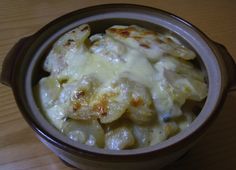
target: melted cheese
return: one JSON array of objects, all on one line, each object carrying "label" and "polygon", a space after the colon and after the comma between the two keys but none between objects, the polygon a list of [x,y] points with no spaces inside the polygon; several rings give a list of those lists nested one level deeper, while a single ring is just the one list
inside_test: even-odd
[{"label": "melted cheese", "polygon": [[[103,83],[106,84],[116,79],[121,76],[125,76],[140,83],[145,85],[151,89],[154,85],[155,87],[154,77],[155,73],[153,68],[149,61],[137,52],[134,50],[130,49],[128,53],[126,55],[126,62],[110,63],[106,58],[98,56],[99,55],[88,53],[84,53],[84,55],[79,55],[79,57],[75,57],[75,53],[71,53],[69,58],[73,59],[67,63],[71,63],[70,68],[65,71],[66,76],[67,75],[71,75],[70,79],[74,80],[78,80],[79,79],[84,75],[93,75]],[[75,63],[74,60],[75,58],[81,58],[76,61]]]}]

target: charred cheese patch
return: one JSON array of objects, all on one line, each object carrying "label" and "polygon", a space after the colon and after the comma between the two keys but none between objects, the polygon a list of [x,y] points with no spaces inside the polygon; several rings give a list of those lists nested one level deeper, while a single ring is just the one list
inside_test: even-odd
[{"label": "charred cheese patch", "polygon": [[145,29],[141,27],[135,25],[127,26],[123,26],[115,25],[106,30],[107,34],[115,39],[120,41],[131,47],[136,49],[143,53],[148,59],[152,61],[156,61],[162,57],[165,54],[173,55],[175,57],[181,58],[187,60],[194,59],[196,55],[195,54],[194,52],[180,44],[177,39],[170,35],[162,34]]}]

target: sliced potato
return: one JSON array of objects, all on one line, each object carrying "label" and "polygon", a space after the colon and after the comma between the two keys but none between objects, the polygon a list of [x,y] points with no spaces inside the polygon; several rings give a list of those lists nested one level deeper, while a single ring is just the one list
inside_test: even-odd
[{"label": "sliced potato", "polygon": [[[196,80],[189,78],[186,79],[182,82],[184,87],[185,82],[186,80],[186,84],[187,84],[183,90],[187,90],[185,89],[188,88],[188,84],[189,86],[189,87],[192,91],[191,95],[189,95],[189,99],[191,99],[197,101],[201,101],[207,97],[208,91],[208,87],[206,83]],[[179,85],[182,83],[178,84]],[[189,81],[189,84],[188,83]]]},{"label": "sliced potato", "polygon": [[156,60],[161,57],[162,53],[163,55],[163,51],[157,44],[156,46],[155,37],[155,33],[144,29],[140,27],[132,25],[133,26],[124,26],[116,25],[111,27],[106,30],[106,34],[117,40],[122,42],[130,47],[140,51],[141,53],[151,60]]},{"label": "sliced potato", "polygon": [[152,107],[152,102],[151,95],[147,88],[137,82],[130,81],[131,87],[131,99],[130,104],[127,110],[127,115],[134,123],[139,124],[145,124],[150,123],[154,120],[155,120],[156,113]]},{"label": "sliced potato", "polygon": [[135,143],[135,139],[132,133],[128,128],[124,127],[120,127],[105,134],[105,145],[107,149],[116,150],[126,149],[129,148],[133,147]]},{"label": "sliced potato", "polygon": [[60,96],[60,102],[63,103],[67,103],[69,112],[68,113],[68,117],[72,118],[73,119],[80,120],[97,119],[99,115],[95,112],[93,110],[91,106],[90,107],[90,102],[91,98],[95,92],[96,89],[99,85],[100,84],[98,80],[92,76],[83,76],[81,79],[75,82],[69,83],[66,84]]},{"label": "sliced potato", "polygon": [[130,102],[131,97],[130,90],[130,86],[129,82],[125,79],[120,78],[116,80],[108,85],[108,89],[107,87],[102,87],[96,95],[92,102],[93,111],[98,112],[101,123],[110,123],[118,119],[124,114],[128,107]]},{"label": "sliced potato", "polygon": [[[204,99],[207,95],[208,89],[207,85],[205,82],[194,79],[190,76],[182,76],[173,72],[166,72],[168,78],[171,85],[174,87],[176,96],[185,96],[186,99],[192,99],[190,100],[200,101]],[[184,101],[185,103],[185,100]]]},{"label": "sliced potato", "polygon": [[204,81],[204,76],[203,72],[197,69],[188,61],[187,61],[180,59],[169,56],[164,56],[166,57],[161,58],[154,66],[155,69],[159,70],[161,69],[165,69],[173,71],[177,73],[178,74],[183,75],[190,76],[195,79],[200,81]]},{"label": "sliced potato", "polygon": [[55,104],[55,102],[58,98],[60,94],[61,90],[61,86],[57,79],[55,77],[51,76],[49,76],[41,79],[36,87],[37,96],[39,99],[40,104],[43,109],[45,109],[49,108]]},{"label": "sliced potato", "polygon": [[153,104],[154,102],[155,107],[158,112],[158,113],[162,114],[169,113],[174,104],[173,98],[172,97],[172,93],[173,89],[172,88],[166,81],[162,80],[158,80],[157,83],[157,85],[153,87],[152,92]]},{"label": "sliced potato", "polygon": [[109,123],[114,121],[121,117],[125,112],[127,107],[128,107],[128,104],[125,102],[119,103],[121,102],[109,102],[108,106],[106,107],[108,107],[108,111],[106,112],[100,110],[100,113],[106,113],[103,115],[104,114],[100,114],[100,119],[101,123]]},{"label": "sliced potato", "polygon": [[92,44],[90,48],[91,52],[97,55],[106,59],[110,62],[112,63],[125,62],[126,59],[124,54],[128,51],[127,50],[123,43],[121,43],[106,35],[96,34],[90,37],[90,39]]},{"label": "sliced potato", "polygon": [[118,95],[116,93],[115,96],[110,97],[110,94],[112,93],[106,93],[98,96],[96,98],[93,102],[92,107],[93,107],[93,111],[97,113],[99,116],[101,123],[110,123],[120,118],[125,112],[128,107],[128,104],[130,104],[126,101],[119,101]]},{"label": "sliced potato", "polygon": [[167,139],[167,138],[160,124],[156,124],[152,127],[151,136],[150,146],[157,144]]},{"label": "sliced potato", "polygon": [[93,146],[104,147],[104,132],[97,120],[76,120],[69,119],[66,123],[62,129],[62,132],[72,139],[81,143]]},{"label": "sliced potato", "polygon": [[126,113],[129,119],[136,124],[142,125],[145,124],[152,123],[155,119],[155,112],[152,110],[148,108],[144,107],[129,107],[127,113]]},{"label": "sliced potato", "polygon": [[151,127],[149,126],[144,126],[134,125],[133,129],[133,133],[136,140],[136,144],[137,146],[135,147],[145,147],[150,145],[151,139]]},{"label": "sliced potato", "polygon": [[56,128],[60,130],[64,125],[65,123],[66,117],[67,117],[65,109],[61,106],[57,105],[54,105],[54,106],[50,108],[45,111],[45,115],[51,124],[55,126]]},{"label": "sliced potato", "polygon": [[[85,132],[81,131],[83,130],[77,129],[77,130],[73,130],[68,132],[67,135],[69,138],[75,141],[77,141],[83,144],[85,144],[88,138],[86,133],[85,135]],[[93,144],[95,143],[94,141]]]},{"label": "sliced potato", "polygon": [[200,71],[193,67],[194,66],[187,62],[182,62],[181,60],[172,58],[170,57],[166,57],[157,62],[154,66],[157,72],[156,76],[157,86],[153,90],[154,95],[155,93],[154,99],[156,108],[160,113],[164,114],[168,114],[172,117],[180,116],[182,114],[181,107],[186,101],[188,99],[199,101],[203,100],[207,95],[208,87],[204,80],[204,75]]},{"label": "sliced potato", "polygon": [[193,67],[190,63],[169,57],[167,57],[162,59],[158,62],[154,66],[159,74],[167,80],[164,86],[169,86],[167,87],[172,88],[172,94],[173,98],[177,98],[174,100],[181,104],[182,105],[185,101],[186,99],[190,99],[194,100],[199,101],[203,99],[207,96],[207,86],[204,80],[204,74],[199,70]]},{"label": "sliced potato", "polygon": [[106,30],[106,34],[128,45],[129,46],[138,50],[142,53],[148,58],[152,61],[156,61],[162,57],[165,53],[173,56],[176,57],[188,60],[195,58],[196,56],[194,52],[180,44],[177,39],[175,39],[171,34],[167,35],[151,31],[141,27],[135,25],[127,26],[116,25],[111,27]]},{"label": "sliced potato", "polygon": [[[44,70],[50,72],[51,74],[59,76],[59,74],[63,74],[65,76],[69,76],[65,74],[67,73],[66,68],[67,69],[69,65],[70,67],[74,65],[74,61],[77,65],[77,66],[81,64],[82,63],[76,62],[82,60],[79,58],[84,58],[82,57],[82,53],[84,46],[84,42],[88,37],[90,34],[90,27],[86,24],[84,24],[72,30],[65,34],[57,40],[49,54],[46,59],[44,63]],[[66,71],[63,73],[61,72]]]},{"label": "sliced potato", "polygon": [[168,54],[174,57],[186,60],[191,60],[195,58],[196,56],[196,54],[191,50],[183,46],[184,45],[177,44],[173,41],[169,41],[168,37],[166,40],[165,34],[163,37],[164,43],[160,45],[162,50],[163,50]]}]

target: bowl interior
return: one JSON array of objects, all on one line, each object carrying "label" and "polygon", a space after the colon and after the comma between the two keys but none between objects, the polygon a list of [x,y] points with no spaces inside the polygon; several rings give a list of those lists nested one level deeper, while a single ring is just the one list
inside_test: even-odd
[{"label": "bowl interior", "polygon": [[[137,155],[145,153],[149,153],[155,151],[160,151],[182,145],[184,142],[193,140],[193,134],[197,134],[201,128],[206,125],[217,104],[221,94],[220,87],[221,77],[219,77],[220,71],[217,60],[214,53],[209,46],[207,37],[186,22],[174,16],[164,12],[145,7],[121,8],[99,8],[84,10],[72,13],[56,20],[45,27],[35,34],[36,38],[29,51],[27,54],[29,58],[31,58],[27,72],[25,84],[27,99],[30,103],[29,108],[33,118],[37,124],[37,127],[43,134],[48,139],[55,144],[62,145],[77,150],[95,154],[110,155]],[[42,68],[43,63],[54,42],[62,35],[72,29],[87,22],[91,27],[92,35],[96,33],[104,32],[104,30],[113,25],[138,25],[151,30],[159,32],[167,32],[172,34],[176,37],[187,47],[195,51],[198,55],[197,59],[193,63],[206,73],[209,86],[208,96],[204,105],[200,113],[190,126],[181,132],[167,140],[159,144],[149,147],[130,150],[113,151],[91,147],[70,140],[59,132],[51,125],[48,122],[40,112],[34,99],[32,87],[36,85],[41,78],[48,75]]]}]

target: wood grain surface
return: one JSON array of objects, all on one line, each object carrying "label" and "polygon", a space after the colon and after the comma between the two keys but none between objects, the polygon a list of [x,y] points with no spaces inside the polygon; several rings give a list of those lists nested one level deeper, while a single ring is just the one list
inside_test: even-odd
[{"label": "wood grain surface", "polygon": [[[0,169],[4,170],[33,169],[68,170],[72,168],[67,167],[49,150],[37,139],[34,133],[23,119],[15,102],[11,89],[0,84]],[[47,23],[60,16],[74,10],[93,5],[115,2],[112,0],[20,0],[0,0],[0,63],[2,64],[4,58],[13,45],[22,37],[32,34]],[[223,169],[236,170],[236,92],[230,92],[222,110],[217,119],[205,135],[185,157],[166,168],[166,170],[182,169],[187,170],[192,169],[217,170]],[[118,2],[141,4],[166,10],[179,16],[189,21],[198,27],[208,35],[212,39],[225,45],[236,60],[236,0],[141,0],[123,0]]]}]

